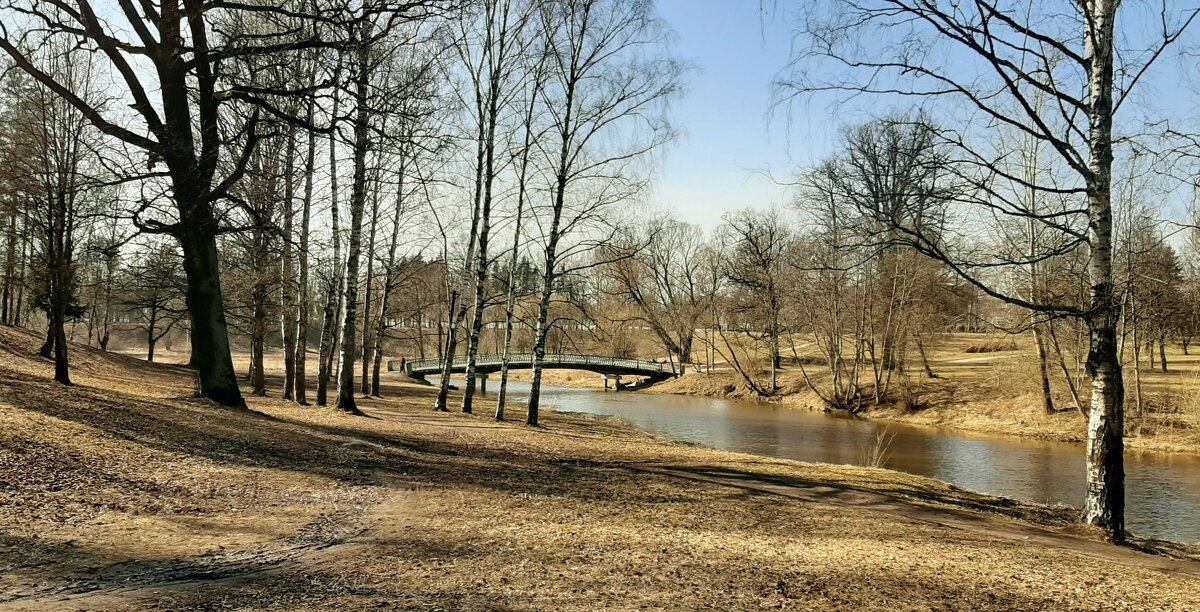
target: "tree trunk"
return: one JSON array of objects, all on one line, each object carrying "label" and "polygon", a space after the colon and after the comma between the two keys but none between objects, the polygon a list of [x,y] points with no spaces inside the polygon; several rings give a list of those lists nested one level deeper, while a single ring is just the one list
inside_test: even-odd
[{"label": "tree trunk", "polygon": [[371,219],[366,257],[367,261],[367,268],[365,280],[363,318],[363,338],[361,350],[362,359],[361,380],[360,392],[364,395],[368,395],[370,391],[369,370],[373,360],[371,354],[374,347],[372,336],[371,315],[373,296],[374,264],[379,207],[379,188],[378,171],[376,168],[373,184]]},{"label": "tree trunk", "polygon": [[[251,341],[251,361],[250,368],[252,392],[254,396],[266,396],[264,362],[265,338],[267,331],[267,301],[269,296],[266,285],[266,281],[258,280],[254,290],[254,298]],[[265,254],[260,252],[260,256]]]},{"label": "tree trunk", "polygon": [[366,159],[369,147],[368,85],[370,76],[369,65],[369,46],[365,36],[359,42],[355,94],[354,151],[354,168],[350,208],[351,215],[344,290],[344,319],[342,327],[342,352],[338,390],[338,408],[353,414],[361,414],[356,405],[354,391],[354,365],[358,348],[356,341],[356,324],[359,276],[362,240],[362,228],[367,186],[366,173]]},{"label": "tree trunk", "polygon": [[[342,275],[342,264],[339,226],[340,220],[336,144],[336,130],[329,137],[330,196],[332,236],[334,254],[332,275],[328,288],[323,320],[319,359],[317,399],[317,405],[322,406],[327,404],[328,387],[330,380],[337,342],[336,322],[340,311]],[[341,87],[335,87],[333,92],[332,117],[339,117]],[[335,72],[335,82],[340,81],[342,68],[342,58],[339,53],[339,62]]]},{"label": "tree trunk", "polygon": [[371,387],[371,396],[380,397],[380,377],[384,341],[387,328],[387,321],[390,314],[390,299],[393,292],[396,275],[396,255],[405,201],[404,197],[406,162],[405,152],[401,151],[397,176],[397,190],[393,214],[392,232],[389,243],[387,261],[377,324],[375,334],[373,368]]},{"label": "tree trunk", "polygon": [[[298,253],[299,260],[298,303],[298,315],[296,332],[294,398],[298,405],[307,405],[307,346],[310,310],[309,263],[308,255],[311,211],[314,183],[313,177],[315,164],[316,144],[315,132],[309,130],[308,136],[305,174],[305,183]],[[312,109],[311,103],[309,112],[311,115]]]},{"label": "tree trunk", "polygon": [[[340,276],[335,272],[333,277],[329,279],[327,286],[318,361],[318,384],[316,394],[316,403],[320,406],[326,405],[329,379],[331,369],[329,363],[333,355],[332,345],[336,331],[335,324],[338,308],[337,309],[339,284]],[[339,263],[334,263],[335,270],[341,267]]]},{"label": "tree trunk", "polygon": [[1087,321],[1090,339],[1087,369],[1091,377],[1092,399],[1089,415],[1087,451],[1087,482],[1083,516],[1086,522],[1104,529],[1114,541],[1122,541],[1125,536],[1125,493],[1123,452],[1124,390],[1117,343],[1117,330],[1121,307],[1115,295],[1113,278],[1111,190],[1114,26],[1116,15],[1116,0],[1092,0],[1090,19],[1085,21],[1085,40],[1090,63],[1089,76],[1090,112],[1088,197],[1090,246],[1088,266],[1090,289],[1090,311]]},{"label": "tree trunk", "polygon": [[533,350],[533,372],[526,421],[527,425],[538,426],[541,381],[546,351],[546,344],[550,328],[549,315],[549,308],[556,278],[554,270],[557,265],[557,250],[562,211],[565,201],[565,173],[560,173],[548,242],[546,246],[541,296],[539,303],[535,340]]},{"label": "tree trunk", "polygon": [[44,341],[39,350],[39,355],[44,358],[49,359],[53,357],[53,351],[57,336],[54,323],[51,316],[48,316],[47,327]]},{"label": "tree trunk", "polygon": [[281,324],[284,354],[284,384],[282,396],[284,400],[293,400],[296,374],[296,350],[297,314],[295,274],[293,256],[294,209],[295,171],[295,128],[289,128],[286,135],[285,159],[284,172],[283,222],[281,246],[281,280],[280,284]]},{"label": "tree trunk", "polygon": [[233,407],[246,407],[238,386],[231,355],[228,331],[220,282],[217,246],[214,235],[194,228],[189,230],[190,224],[186,224],[179,238],[183,253],[183,260],[187,281],[186,296],[191,327],[192,349],[191,354],[192,364],[197,370],[201,395],[220,404]]},{"label": "tree trunk", "polygon": [[1035,341],[1035,346],[1039,363],[1039,372],[1043,405],[1044,411],[1049,414],[1053,414],[1055,410],[1052,393],[1050,374],[1049,358],[1040,324],[1035,323],[1033,326],[1033,333]]}]

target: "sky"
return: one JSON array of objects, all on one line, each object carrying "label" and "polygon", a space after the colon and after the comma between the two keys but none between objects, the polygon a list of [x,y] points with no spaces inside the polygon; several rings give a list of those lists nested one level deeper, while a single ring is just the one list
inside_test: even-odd
[{"label": "sky", "polygon": [[683,97],[673,106],[672,116],[683,134],[664,154],[651,203],[674,212],[681,219],[712,229],[719,224],[723,213],[748,207],[761,208],[787,203],[787,190],[775,184],[768,175],[786,182],[799,165],[813,162],[809,148],[794,145],[795,135],[811,131],[806,118],[792,114],[791,139],[787,111],[771,112],[771,83],[787,61],[790,44],[790,27],[785,15],[761,12],[757,0],[658,0],[658,13],[674,31],[673,52],[678,58],[693,65]]},{"label": "sky", "polygon": [[[663,153],[654,191],[649,198],[651,206],[669,210],[679,218],[712,229],[720,223],[723,213],[748,207],[761,208],[790,203],[789,190],[774,181],[788,181],[801,170],[830,155],[840,127],[868,119],[841,105],[836,109],[817,102],[772,110],[771,82],[787,67],[794,23],[782,9],[770,9],[771,5],[785,6],[791,3],[754,0],[657,0],[657,11],[673,31],[672,53],[693,66],[685,92],[673,108],[672,117],[683,133],[679,140]],[[1139,104],[1149,102],[1180,117],[1196,116],[1196,91],[1200,89],[1193,56],[1160,62],[1161,74],[1150,75],[1139,83]],[[1136,39],[1141,29],[1156,35],[1157,22],[1132,9],[1124,12],[1123,30]],[[869,113],[889,104],[887,100],[877,100],[857,112]]]}]

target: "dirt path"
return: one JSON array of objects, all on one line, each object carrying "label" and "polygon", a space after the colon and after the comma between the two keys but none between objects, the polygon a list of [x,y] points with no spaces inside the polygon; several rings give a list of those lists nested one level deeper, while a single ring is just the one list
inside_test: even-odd
[{"label": "dirt path", "polygon": [[0,593],[0,609],[29,609],[72,607],[93,608],[95,603],[86,603],[93,597],[102,602],[168,587],[185,587],[244,580],[257,574],[290,564],[306,562],[315,553],[344,543],[351,538],[365,535],[366,530],[359,522],[362,513],[353,511],[321,516],[295,533],[278,538],[249,549],[216,551],[195,557],[152,562],[138,561],[116,563],[93,571],[89,576],[61,581],[47,581],[30,588]]}]

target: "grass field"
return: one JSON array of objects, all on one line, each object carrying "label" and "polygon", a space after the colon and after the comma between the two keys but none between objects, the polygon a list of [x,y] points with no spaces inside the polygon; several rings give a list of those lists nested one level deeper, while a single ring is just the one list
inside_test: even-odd
[{"label": "grass field", "polygon": [[73,388],[49,382],[50,364],[34,356],[36,334],[0,327],[0,609],[351,609],[536,610],[652,609],[1083,610],[1190,610],[1200,608],[1200,563],[1107,545],[1070,523],[1072,512],[970,493],[933,480],[877,469],[797,463],[666,443],[611,420],[550,413],[537,429],[477,416],[430,412],[431,388],[388,381],[384,399],[363,399],[368,418],[293,406],[274,397],[249,399],[251,411],[227,410],[192,397],[191,372],[76,347]]}]

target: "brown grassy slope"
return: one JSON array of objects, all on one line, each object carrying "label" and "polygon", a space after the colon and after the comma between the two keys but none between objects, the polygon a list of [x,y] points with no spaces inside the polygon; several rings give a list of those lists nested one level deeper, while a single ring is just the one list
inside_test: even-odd
[{"label": "brown grassy slope", "polygon": [[33,334],[0,327],[0,467],[0,608],[27,609],[285,609],[389,607],[419,609],[750,609],[764,607],[839,609],[1196,609],[1200,604],[1200,566],[1111,547],[1064,533],[1062,511],[969,493],[936,481],[880,470],[794,463],[668,444],[611,421],[549,414],[543,429],[493,423],[488,417],[430,413],[430,388],[389,384],[388,398],[361,401],[371,418],[348,417],[324,409],[292,407],[272,398],[250,398],[254,412],[229,411],[192,399],[189,373],[76,348],[75,388],[48,383],[49,364],[30,356],[38,340]]}]

